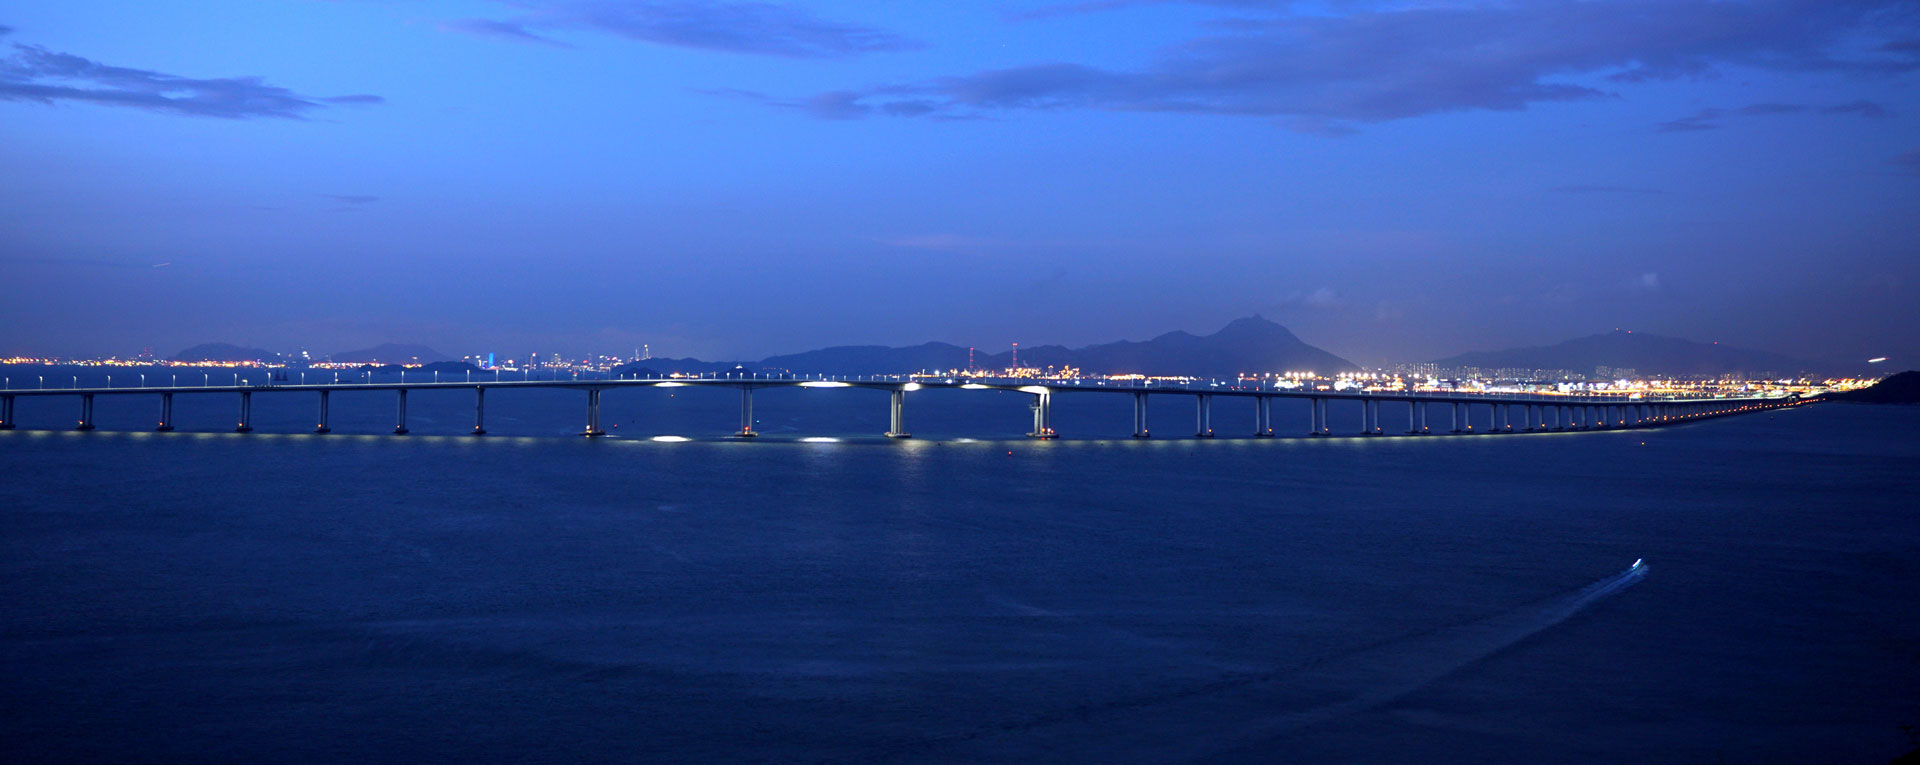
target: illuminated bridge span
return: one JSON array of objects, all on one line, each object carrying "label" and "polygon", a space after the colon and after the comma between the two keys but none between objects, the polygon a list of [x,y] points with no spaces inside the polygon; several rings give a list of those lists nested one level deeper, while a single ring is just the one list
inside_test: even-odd
[{"label": "illuminated bridge span", "polygon": [[[488,391],[539,388],[575,389],[585,393],[585,436],[601,436],[601,396],[606,391],[640,387],[733,388],[740,397],[740,427],[732,435],[753,438],[753,396],[756,389],[783,387],[868,389],[889,394],[890,426],[885,436],[906,439],[905,406],[907,393],[930,389],[1019,392],[1031,395],[1032,428],[1028,437],[1048,439],[1058,436],[1051,420],[1054,395],[1099,395],[1132,397],[1135,438],[1150,438],[1147,401],[1150,396],[1181,396],[1195,399],[1195,437],[1213,438],[1212,405],[1215,398],[1252,398],[1255,405],[1254,437],[1274,437],[1272,406],[1275,401],[1306,403],[1308,436],[1383,436],[1391,432],[1382,422],[1382,408],[1406,410],[1404,432],[1396,415],[1392,435],[1428,435],[1443,426],[1450,435],[1644,428],[1814,403],[1820,399],[1789,396],[1705,398],[1672,397],[1636,398],[1618,395],[1498,394],[1315,391],[1248,388],[1212,383],[1136,387],[1098,384],[1026,384],[1021,381],[903,381],[899,379],[720,377],[689,379],[669,379],[233,385],[163,387],[0,390],[0,430],[15,428],[15,398],[61,396],[79,399],[77,430],[94,430],[94,400],[100,396],[157,396],[159,407],[158,431],[173,431],[173,399],[181,395],[236,395],[238,433],[251,432],[253,395],[317,395],[317,433],[328,433],[330,394],[336,391],[390,390],[397,394],[395,434],[407,434],[407,396],[410,391],[462,389],[474,392],[474,435],[484,435],[486,398]],[[1327,415],[1330,401],[1358,402],[1361,415],[1355,429],[1336,428]]]}]

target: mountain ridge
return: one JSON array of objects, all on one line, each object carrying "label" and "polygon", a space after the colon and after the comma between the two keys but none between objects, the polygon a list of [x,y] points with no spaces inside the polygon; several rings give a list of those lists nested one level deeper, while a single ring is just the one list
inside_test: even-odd
[{"label": "mountain ridge", "polygon": [[1433,361],[1443,367],[1460,367],[1536,369],[1561,369],[1591,375],[1600,367],[1634,370],[1642,374],[1704,376],[1743,372],[1773,377],[1822,368],[1827,365],[1774,353],[1625,330],[1569,339],[1556,344],[1464,353]]}]

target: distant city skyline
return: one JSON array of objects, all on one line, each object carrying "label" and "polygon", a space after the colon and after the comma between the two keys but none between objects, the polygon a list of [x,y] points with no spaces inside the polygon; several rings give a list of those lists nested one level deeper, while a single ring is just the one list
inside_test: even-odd
[{"label": "distant city skyline", "polygon": [[202,342],[333,350],[415,342],[446,351],[616,353],[650,342],[654,355],[743,360],[837,344],[1087,345],[1182,330],[1200,333],[1260,312],[1314,344],[1366,365],[1557,342],[1621,327],[1808,358],[1920,358],[1920,8],[1898,0],[1329,1],[922,4],[604,0],[136,4],[77,0],[0,10],[0,355],[166,354]]}]

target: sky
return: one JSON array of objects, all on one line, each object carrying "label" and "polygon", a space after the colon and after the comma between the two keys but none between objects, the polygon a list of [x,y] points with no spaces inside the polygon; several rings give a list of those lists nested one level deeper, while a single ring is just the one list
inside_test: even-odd
[{"label": "sky", "polygon": [[843,344],[1080,345],[1186,330],[1203,333],[1255,312],[1287,325],[1306,341],[1362,363],[1421,360],[1629,329],[1824,359],[1920,359],[1920,6],[1908,0],[1054,0],[955,2],[628,0],[181,0],[168,3],[65,1],[0,5],[0,355],[168,354],[202,341],[328,353],[392,342],[423,343],[449,354],[603,353],[741,359]]}]

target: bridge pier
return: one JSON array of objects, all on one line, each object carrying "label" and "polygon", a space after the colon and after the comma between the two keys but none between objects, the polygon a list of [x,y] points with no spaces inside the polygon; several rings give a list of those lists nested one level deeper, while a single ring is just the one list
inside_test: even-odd
[{"label": "bridge pier", "polygon": [[169,432],[174,430],[172,423],[173,393],[162,393],[160,419],[156,428],[156,432]]},{"label": "bridge pier", "polygon": [[1409,408],[1409,428],[1407,432],[1408,435],[1418,435],[1421,431],[1420,420],[1420,411],[1419,402],[1410,399],[1407,403]]},{"label": "bridge pier", "polygon": [[598,437],[606,435],[601,426],[601,388],[589,388],[587,392],[588,396],[587,406],[586,423],[581,435],[587,437]]},{"label": "bridge pier", "polygon": [[0,430],[11,430],[15,428],[15,420],[14,416],[15,400],[13,396],[0,397]]},{"label": "bridge pier", "polygon": [[252,432],[251,419],[251,391],[241,391],[240,396],[238,420],[235,432],[240,433]]},{"label": "bridge pier", "polygon": [[406,424],[407,418],[407,391],[404,387],[397,390],[396,426],[393,430],[394,434],[406,434],[410,432]]},{"label": "bridge pier", "polygon": [[1027,436],[1038,439],[1051,439],[1056,438],[1057,434],[1051,425],[1051,403],[1050,392],[1043,387],[1030,391],[1035,398],[1030,404],[1033,415],[1033,429]]},{"label": "bridge pier", "polygon": [[1198,394],[1196,398],[1196,438],[1211,438],[1215,436],[1211,427],[1210,420],[1212,398],[1211,394]]},{"label": "bridge pier", "polygon": [[1134,414],[1134,425],[1132,437],[1137,438],[1150,438],[1150,434],[1148,422],[1148,394],[1144,392],[1132,392]]},{"label": "bridge pier", "polygon": [[1318,437],[1322,435],[1322,399],[1312,396],[1309,400],[1309,416],[1310,424],[1308,436],[1313,437]]},{"label": "bridge pier", "polygon": [[[741,388],[741,423],[740,428],[734,435],[745,438],[757,437],[757,433],[753,428],[753,386],[744,384]],[[594,403],[595,409],[595,424],[597,429],[598,403],[598,395],[596,390]]]},{"label": "bridge pier", "polygon": [[1452,426],[1450,432],[1456,434],[1462,432],[1461,411],[1462,404],[1456,401],[1451,403],[1451,414]]},{"label": "bridge pier", "polygon": [[475,423],[472,431],[472,435],[478,436],[486,434],[484,423],[484,397],[485,389],[481,387],[476,387],[475,418]]},{"label": "bridge pier", "polygon": [[326,390],[319,391],[318,414],[318,421],[315,432],[319,434],[331,433],[330,423],[330,391]]},{"label": "bridge pier", "polygon": [[1257,396],[1255,400],[1256,404],[1256,425],[1255,436],[1259,438],[1270,438],[1274,436],[1274,431],[1271,420],[1271,397],[1265,396]]},{"label": "bridge pier", "polygon": [[884,435],[890,438],[909,438],[910,434],[904,426],[904,402],[906,393],[905,389],[892,389],[890,393],[890,428]]},{"label": "bridge pier", "polygon": [[95,429],[93,421],[94,396],[90,394],[83,394],[80,419],[75,429],[81,431],[90,431]]}]

